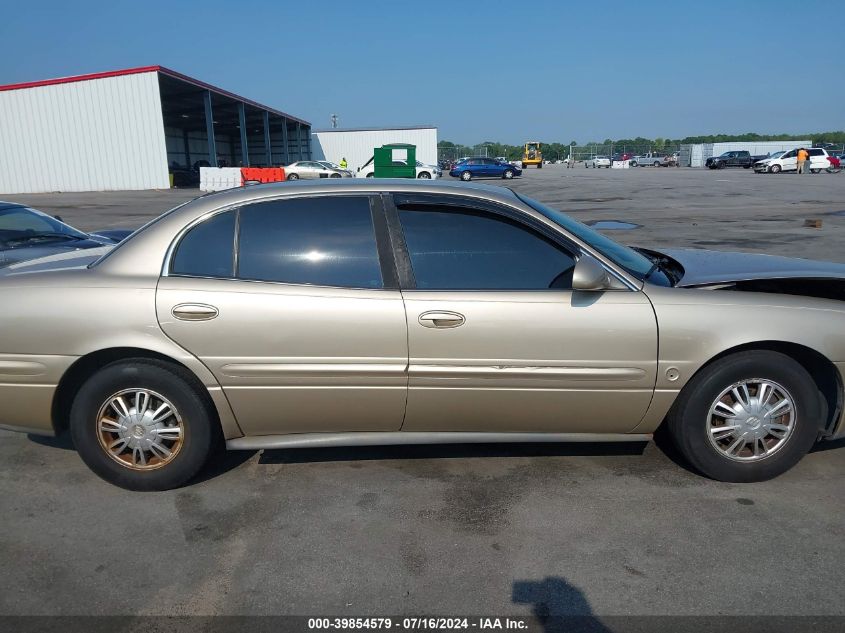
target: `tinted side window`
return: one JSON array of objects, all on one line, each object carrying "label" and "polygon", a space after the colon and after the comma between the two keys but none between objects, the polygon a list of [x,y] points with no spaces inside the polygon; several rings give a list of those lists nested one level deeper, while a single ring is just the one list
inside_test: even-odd
[{"label": "tinted side window", "polygon": [[178,245],[171,262],[171,274],[178,275],[232,278],[234,271],[233,255],[234,249],[235,211],[230,211],[218,214],[190,229]]},{"label": "tinted side window", "polygon": [[812,157],[813,156],[823,156],[824,154],[824,150],[820,149],[810,149],[808,154]]},{"label": "tinted side window", "polygon": [[240,213],[239,247],[237,276],[243,279],[301,284],[362,288],[379,288],[383,286],[368,197],[325,196],[259,203],[242,207]]},{"label": "tinted side window", "polygon": [[559,246],[529,228],[498,215],[457,208],[431,207],[424,208],[408,205],[400,208],[399,213],[418,289],[522,290],[571,289],[574,258]]}]

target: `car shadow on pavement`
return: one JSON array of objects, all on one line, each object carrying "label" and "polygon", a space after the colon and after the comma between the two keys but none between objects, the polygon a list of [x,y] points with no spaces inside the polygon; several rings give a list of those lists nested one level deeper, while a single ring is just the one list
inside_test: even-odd
[{"label": "car shadow on pavement", "polygon": [[393,446],[366,446],[282,449],[265,450],[261,456],[260,464],[273,464],[376,460],[493,457],[581,456],[642,455],[647,443],[641,442],[610,443],[585,443],[468,444],[403,445]]},{"label": "car shadow on pavement", "polygon": [[512,602],[516,604],[525,604],[532,605],[532,615],[547,633],[565,632],[570,633],[602,633],[611,631],[594,614],[588,600],[582,591],[561,577],[547,577],[540,581],[514,581],[512,591]]},{"label": "car shadow on pavement", "polygon": [[818,442],[810,451],[812,453],[838,449],[845,448],[845,438],[831,441]]},{"label": "car shadow on pavement", "polygon": [[27,434],[27,438],[34,443],[40,445],[51,448],[57,448],[65,450],[76,451],[75,446],[74,446],[69,432],[64,431],[55,436],[46,436],[30,434]]}]

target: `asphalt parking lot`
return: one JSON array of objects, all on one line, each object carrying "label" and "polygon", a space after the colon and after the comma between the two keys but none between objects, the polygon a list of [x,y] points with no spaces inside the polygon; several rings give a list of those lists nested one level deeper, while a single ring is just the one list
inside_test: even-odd
[{"label": "asphalt parking lot", "polygon": [[[845,577],[845,442],[820,446],[789,473],[773,481],[751,485],[712,482],[686,470],[669,450],[649,445],[457,446],[295,450],[227,454],[188,488],[165,493],[133,494],[99,481],[79,460],[66,437],[38,438],[0,431],[0,614],[171,614],[429,615],[433,614],[594,615],[845,615],[842,588]],[[747,251],[845,261],[845,175],[757,175],[745,170],[714,171],[686,169],[587,170],[548,166],[507,184],[582,220],[630,221],[641,228],[612,232],[619,241],[646,246],[680,246]],[[137,226],[199,192],[173,191],[1,196],[59,215],[82,230]],[[805,219],[822,219],[821,228],[804,228]]]}]

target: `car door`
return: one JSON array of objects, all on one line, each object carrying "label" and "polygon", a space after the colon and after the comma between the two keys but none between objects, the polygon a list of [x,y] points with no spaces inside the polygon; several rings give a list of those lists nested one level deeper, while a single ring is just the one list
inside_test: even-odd
[{"label": "car door", "polygon": [[501,169],[499,165],[498,161],[488,158],[483,159],[485,172],[485,176],[492,177],[501,176]]},{"label": "car door", "polygon": [[570,289],[576,253],[554,238],[509,216],[510,211],[456,197],[433,200],[420,196],[395,196],[394,223],[401,231],[399,268],[407,270],[402,292],[407,315],[409,352],[409,392],[403,431],[626,432],[634,428],[646,413],[654,391],[657,361],[657,332],[655,315],[645,293],[635,291],[579,292]]},{"label": "car door", "polygon": [[829,162],[827,159],[825,150],[818,148],[812,148],[808,150],[809,156],[808,160],[810,161],[809,165],[811,170],[818,170],[827,168],[829,166]]},{"label": "car door", "polygon": [[178,242],[157,290],[157,314],[165,334],[201,360],[215,375],[247,436],[285,433],[399,430],[403,418],[407,387],[407,329],[403,305],[389,251],[379,250],[373,226],[385,225],[380,200],[363,195],[322,195],[262,201],[220,212],[192,227]]},{"label": "car door", "polygon": [[784,154],[780,160],[783,171],[797,170],[797,150],[791,150]]}]

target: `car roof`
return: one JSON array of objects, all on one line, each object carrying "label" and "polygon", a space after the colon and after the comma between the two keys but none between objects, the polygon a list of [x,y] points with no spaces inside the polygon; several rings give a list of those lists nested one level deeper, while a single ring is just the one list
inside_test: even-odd
[{"label": "car roof", "polygon": [[0,201],[0,210],[3,210],[15,208],[30,208],[25,205],[17,203],[8,202]]},{"label": "car roof", "polygon": [[273,197],[280,194],[313,193],[334,193],[340,191],[356,193],[405,192],[435,193],[446,194],[462,194],[480,197],[493,197],[511,200],[516,200],[516,194],[506,187],[472,183],[391,178],[357,178],[355,179],[328,179],[305,181],[300,180],[293,182],[277,182],[245,186],[204,195],[197,199],[212,202],[217,206],[223,206],[262,197]]}]

